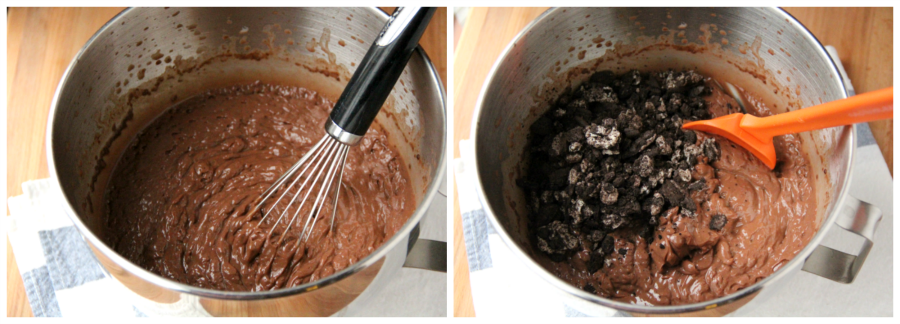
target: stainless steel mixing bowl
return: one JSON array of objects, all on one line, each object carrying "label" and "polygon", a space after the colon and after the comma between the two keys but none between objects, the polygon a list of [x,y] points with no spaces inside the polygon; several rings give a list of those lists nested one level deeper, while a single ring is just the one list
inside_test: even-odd
[{"label": "stainless steel mixing bowl", "polygon": [[414,54],[377,120],[387,130],[407,163],[418,208],[397,234],[366,258],[333,275],[302,286],[265,292],[228,292],[188,286],[148,272],[120,256],[101,240],[104,221],[102,196],[109,173],[123,147],[138,130],[173,103],[207,89],[258,80],[307,87],[335,100],[389,16],[376,8],[134,8],[123,11],[100,29],[83,47],[64,74],[53,100],[48,123],[47,150],[50,173],[66,197],[65,209],[108,273],[137,295],[134,301],[146,311],[185,315],[245,316],[329,316],[354,305],[362,305],[395,276],[403,263],[426,268],[432,266],[429,252],[407,259],[408,251],[440,251],[441,244],[421,240],[417,243],[418,224],[440,184],[444,171],[445,131],[445,95],[437,72],[421,48]]},{"label": "stainless steel mixing bowl", "polygon": [[[878,209],[847,194],[856,142],[853,127],[835,128],[801,134],[804,150],[809,154],[816,184],[819,230],[808,245],[792,260],[772,275],[736,293],[704,302],[673,306],[653,306],[626,304],[585,292],[559,279],[533,259],[542,257],[533,250],[528,233],[525,197],[515,183],[523,169],[520,163],[530,124],[549,107],[549,103],[567,88],[574,88],[596,71],[610,69],[620,73],[630,70],[691,69],[743,87],[767,100],[779,112],[844,98],[847,94],[839,72],[821,44],[799,22],[782,10],[773,8],[556,8],[546,12],[529,25],[509,44],[488,75],[476,105],[470,138],[473,142],[479,194],[489,220],[516,257],[558,291],[567,304],[587,314],[605,314],[611,308],[636,315],[657,314],[680,315],[725,315],[754,300],[766,300],[765,295],[777,293],[778,283],[803,270],[840,282],[850,283],[865,260],[881,213]],[[864,242],[856,254],[848,254],[820,245],[828,231],[842,229],[861,236]]]}]

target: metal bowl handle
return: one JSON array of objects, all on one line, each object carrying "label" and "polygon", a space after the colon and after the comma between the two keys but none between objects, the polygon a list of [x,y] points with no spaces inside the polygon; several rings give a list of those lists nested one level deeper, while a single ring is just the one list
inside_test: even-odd
[{"label": "metal bowl handle", "polygon": [[882,218],[882,211],[873,205],[848,195],[836,222],[838,226],[865,239],[858,254],[854,255],[842,252],[822,245],[818,246],[806,260],[801,270],[841,283],[852,283],[863,264],[873,244],[874,232]]},{"label": "metal bowl handle", "polygon": [[408,268],[415,268],[447,273],[447,243],[445,242],[419,238],[419,224],[411,231],[407,247],[407,256],[403,267]]}]

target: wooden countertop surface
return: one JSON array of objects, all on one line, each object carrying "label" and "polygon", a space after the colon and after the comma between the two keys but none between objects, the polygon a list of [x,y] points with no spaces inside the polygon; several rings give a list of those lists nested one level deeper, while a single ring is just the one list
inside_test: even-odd
[{"label": "wooden countertop surface", "polygon": [[[857,92],[862,93],[892,86],[893,61],[892,8],[784,8],[807,27],[823,44],[836,46],[843,64]],[[547,8],[473,8],[459,38],[454,60],[454,159],[459,157],[458,140],[469,138],[470,122],[477,97],[488,72],[504,48],[521,29]],[[454,316],[475,316],[470,289],[468,268],[457,199],[454,197]],[[892,120],[870,123],[874,135],[892,173]]]},{"label": "wooden countertop surface", "polygon": [[[63,73],[76,54],[92,35],[124,8],[8,8],[7,89],[8,96],[7,113],[7,160],[7,196],[22,195],[21,183],[25,181],[49,177],[44,146],[47,117],[53,95]],[[443,83],[447,84],[446,68],[447,56],[446,8],[441,8],[435,14],[420,42],[437,68]],[[16,263],[11,246],[7,238],[7,316],[33,316]],[[392,13],[394,8],[382,8]]]}]

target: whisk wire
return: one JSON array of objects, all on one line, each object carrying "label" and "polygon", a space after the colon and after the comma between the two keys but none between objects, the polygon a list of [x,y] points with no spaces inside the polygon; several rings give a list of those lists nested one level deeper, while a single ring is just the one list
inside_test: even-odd
[{"label": "whisk wire", "polygon": [[[311,157],[316,156],[315,152],[327,141],[327,137],[323,137],[315,146],[296,163],[278,178],[273,185],[263,192],[263,197],[254,210],[254,213],[261,208],[265,201],[271,197],[283,183],[287,181],[293,173]],[[269,213],[266,212],[260,222],[261,224],[265,219]],[[274,206],[283,198],[284,194],[282,194],[273,206]]]},{"label": "whisk wire", "polygon": [[[342,178],[343,172],[343,165],[344,158],[349,150],[349,146],[342,146],[339,151],[337,159],[334,159],[335,163],[333,164],[326,182],[328,187],[321,188],[317,197],[316,204],[314,205],[309,217],[307,219],[307,225],[312,218],[312,224],[307,227],[306,225],[301,233],[301,237],[304,241],[308,240],[312,230],[319,218],[319,213],[324,206],[329,192],[330,192],[335,176],[339,173]],[[332,209],[333,211],[332,222],[337,206],[337,195],[335,198]],[[340,187],[340,182],[338,182],[337,189],[338,191]],[[306,234],[305,238],[302,237],[305,232]]]},{"label": "whisk wire", "polygon": [[[321,164],[326,161],[330,162],[332,156],[336,153],[340,146],[338,143],[333,141],[327,144],[324,154],[318,154],[314,159],[315,165],[310,172],[310,174],[299,188],[297,192],[283,211],[282,214],[275,224],[279,224],[284,215],[287,213],[293,203],[303,191],[307,184],[312,180],[311,184],[297,208],[282,236],[286,235],[293,224],[312,191],[311,190],[318,181],[328,164],[326,163],[324,167],[320,168]],[[301,178],[302,178],[308,168],[304,168],[303,172],[297,175],[294,184]],[[291,187],[287,187],[285,194],[289,191]],[[273,230],[274,232],[274,226],[270,233],[270,236]],[[315,177],[311,176],[315,172]]]},{"label": "whisk wire", "polygon": [[[334,227],[334,223],[336,216],[337,207],[338,207],[337,203],[339,196],[340,189],[342,184],[343,172],[340,172],[340,175],[338,179],[337,186],[333,200],[334,204],[332,210],[332,216],[331,220],[330,231],[333,231]],[[346,159],[348,155],[350,147],[345,147],[345,151],[342,155],[340,164],[341,166],[345,165]]]},{"label": "whisk wire", "polygon": [[[264,221],[271,212],[290,190],[302,177],[310,167],[311,165],[315,164],[316,169],[324,160],[324,156],[313,150],[312,150],[303,156],[305,158],[309,156],[313,157],[313,160],[301,171],[290,185],[285,188],[285,190],[266,212],[260,222],[260,224]],[[275,224],[280,223],[289,208],[297,198],[297,195],[295,195],[281,214]],[[327,151],[331,148],[330,143],[326,143],[320,151]],[[307,178],[301,186],[299,190],[303,189],[311,178]],[[291,176],[297,171],[293,167],[294,171],[289,171],[286,175]],[[278,187],[273,187],[276,192]],[[306,162],[302,158],[300,162]],[[299,169],[299,164],[297,164],[297,165]],[[270,231],[271,236],[272,231]]]}]

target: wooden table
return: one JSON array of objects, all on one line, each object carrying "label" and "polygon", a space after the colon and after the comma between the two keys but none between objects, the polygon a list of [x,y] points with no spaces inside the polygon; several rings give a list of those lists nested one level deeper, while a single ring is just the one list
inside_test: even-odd
[{"label": "wooden table", "polygon": [[[7,89],[8,96],[7,113],[8,122],[7,143],[8,167],[7,196],[22,195],[21,182],[49,177],[44,147],[46,124],[51,100],[61,76],[77,52],[96,31],[124,8],[10,8],[8,12]],[[446,26],[447,8],[440,8],[435,14],[420,42],[437,68],[442,80],[446,86],[447,36]],[[12,249],[7,238],[7,316],[33,316],[24,291],[23,283],[16,264]],[[388,12],[393,12],[393,8],[383,8]]]},{"label": "wooden table", "polygon": [[[892,86],[893,57],[892,48],[892,8],[784,8],[806,26],[823,44],[836,46],[843,64],[858,93],[866,92]],[[458,141],[468,138],[473,109],[481,87],[489,70],[503,49],[521,29],[547,8],[473,8],[460,36],[454,59],[454,159],[459,157]],[[454,193],[454,316],[475,316],[469,282],[469,274],[457,198]],[[892,120],[869,123],[892,174]]]}]

